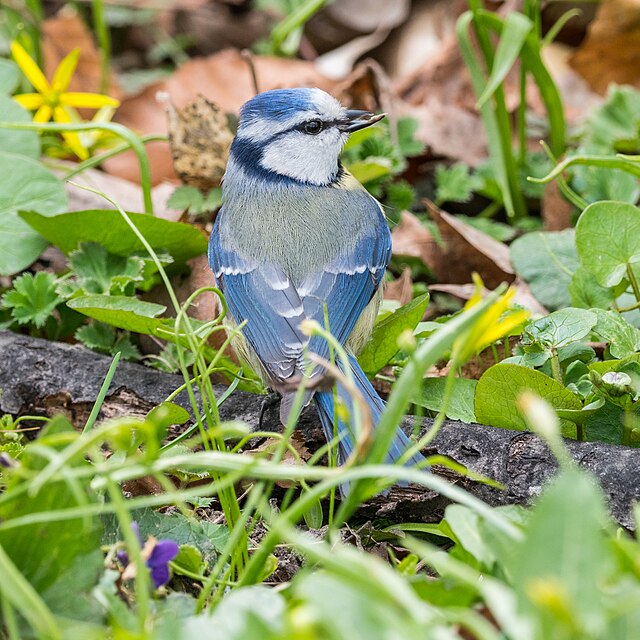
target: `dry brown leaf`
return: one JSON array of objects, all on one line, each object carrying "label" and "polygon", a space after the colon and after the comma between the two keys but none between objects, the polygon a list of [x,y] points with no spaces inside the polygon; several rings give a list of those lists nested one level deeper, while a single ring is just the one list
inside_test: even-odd
[{"label": "dry brown leaf", "polygon": [[173,36],[187,34],[190,44],[198,55],[208,55],[227,48],[235,48],[239,49],[250,48],[254,43],[267,37],[272,27],[276,21],[276,17],[268,12],[256,8],[253,3],[246,3],[245,7],[233,7],[222,2],[211,2],[207,0],[199,0],[196,7],[187,7],[178,1],[174,1],[175,9],[167,19],[167,29]]},{"label": "dry brown leaf", "polygon": [[541,212],[544,223],[545,230],[554,231],[559,231],[571,227],[571,221],[574,208],[562,195],[558,186],[557,181],[554,180],[545,186],[541,203]]},{"label": "dry brown leaf", "polygon": [[[66,7],[56,16],[45,20],[42,25],[42,31],[43,35],[42,46],[45,73],[49,79],[63,58],[76,48],[80,48],[80,55],[78,64],[68,89],[75,92],[96,92],[100,91],[101,70],[100,55],[95,45],[92,35],[76,11],[70,7]],[[122,93],[115,75],[111,73],[108,94],[119,99]]]},{"label": "dry brown leaf", "polygon": [[181,109],[176,109],[167,95],[166,102],[170,144],[175,172],[185,184],[195,187],[206,193],[213,188],[220,186],[227,162],[229,148],[233,139],[226,115],[218,105],[209,101],[199,93],[196,100]]},{"label": "dry brown leaf", "polygon": [[361,36],[381,30],[387,31],[398,26],[406,19],[409,12],[410,0],[395,0],[391,2],[387,0],[342,0],[330,3],[308,21],[305,26],[305,34],[311,44],[317,52],[322,53],[333,50]]},{"label": "dry brown leaf", "polygon": [[587,37],[570,61],[572,66],[583,76],[594,90],[604,96],[610,83],[625,84],[640,87],[640,0],[601,0],[595,19],[589,27]]},{"label": "dry brown leaf", "polygon": [[440,54],[443,44],[453,36],[457,17],[467,6],[466,0],[426,0],[412,3],[410,14],[403,24],[393,31],[376,53],[377,59],[381,61],[391,78],[395,79],[405,77],[416,72],[422,67],[429,64],[432,59]]},{"label": "dry brown leaf", "polygon": [[384,284],[384,300],[397,300],[402,306],[408,304],[412,298],[412,287],[413,283],[411,277],[411,271],[409,268],[405,268],[400,277],[392,281],[386,281]]},{"label": "dry brown leaf", "polygon": [[402,211],[400,222],[392,232],[392,246],[393,254],[399,256],[404,256],[417,257],[427,266],[433,270],[436,262],[434,253],[437,251],[437,245],[435,240],[428,230],[415,215],[407,211]]},{"label": "dry brown leaf", "polygon": [[515,272],[511,264],[508,246],[482,232],[462,222],[454,216],[441,210],[431,201],[425,200],[428,212],[437,225],[446,247],[444,251],[440,250],[437,263],[433,269],[440,280],[457,283],[465,283],[470,281],[472,272],[477,271],[489,288],[494,288],[504,281],[511,282],[515,276]]},{"label": "dry brown leaf", "polygon": [[[516,279],[510,286],[515,289],[513,301],[517,304],[527,309],[535,316],[541,316],[549,314],[548,310],[535,299],[531,293],[528,284],[520,279]],[[475,292],[476,287],[471,282],[467,284],[434,284],[429,286],[430,290],[447,293],[461,300],[468,301]],[[486,295],[489,291],[485,288],[482,293]]]},{"label": "dry brown leaf", "polygon": [[[193,101],[197,94],[201,94],[218,105],[226,112],[237,113],[241,105],[255,94],[251,72],[248,64],[239,51],[229,49],[205,58],[191,59],[183,65],[168,79],[151,85],[135,96],[124,100],[116,115],[118,121],[141,134],[163,133],[168,130],[163,106],[156,101],[157,92],[167,92],[177,108],[181,108]],[[316,72],[312,63],[304,61],[256,55],[253,59],[260,91],[278,88],[304,86],[316,86],[328,91],[334,84]],[[157,142],[147,145],[154,185],[165,179],[176,179],[168,143]],[[107,171],[134,181],[140,181],[136,157],[129,152],[107,160],[104,165]]]}]

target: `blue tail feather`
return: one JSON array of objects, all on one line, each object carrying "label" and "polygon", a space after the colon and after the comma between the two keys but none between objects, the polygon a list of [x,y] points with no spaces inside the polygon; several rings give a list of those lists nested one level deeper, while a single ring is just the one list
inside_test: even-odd
[{"label": "blue tail feather", "polygon": [[[362,370],[354,355],[350,355],[350,364],[356,386],[369,405],[371,412],[374,429],[379,422],[385,405]],[[314,399],[327,440],[332,440],[334,436],[334,419],[335,411],[333,390],[315,392]],[[338,447],[338,463],[343,464],[353,452],[354,440],[350,427],[341,420],[338,420],[337,432],[341,437]],[[392,463],[398,460],[412,444],[410,440],[402,430],[398,427],[386,458],[386,463]],[[352,405],[351,396],[342,383],[337,381],[337,392],[343,403],[351,409]],[[406,466],[414,466],[424,461],[424,457],[418,453],[413,456],[406,462]],[[341,487],[344,495],[346,487]]]}]

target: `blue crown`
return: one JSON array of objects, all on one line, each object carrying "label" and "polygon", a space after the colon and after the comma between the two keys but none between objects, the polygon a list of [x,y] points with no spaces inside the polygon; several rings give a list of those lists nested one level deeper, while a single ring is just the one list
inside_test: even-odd
[{"label": "blue crown", "polygon": [[301,111],[312,109],[314,105],[314,89],[306,88],[294,88],[268,91],[258,94],[243,105],[240,112],[240,122],[243,123],[263,119],[278,121],[284,121]]}]

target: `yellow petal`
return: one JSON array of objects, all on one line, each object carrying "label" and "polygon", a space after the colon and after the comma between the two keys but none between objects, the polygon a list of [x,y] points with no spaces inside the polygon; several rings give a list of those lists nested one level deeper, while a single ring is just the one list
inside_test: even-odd
[{"label": "yellow petal", "polygon": [[[69,131],[61,133],[70,149],[79,159],[84,160],[88,158],[89,154],[86,148],[83,146],[77,133]],[[54,111],[54,120],[61,123],[68,123],[72,120],[71,116],[67,113],[63,107],[57,107]]]},{"label": "yellow petal", "polygon": [[43,123],[47,122],[51,119],[52,111],[51,107],[46,104],[42,104],[34,115],[33,122]]},{"label": "yellow petal", "polygon": [[52,81],[52,90],[60,92],[64,92],[68,86],[78,63],[80,52],[79,48],[75,48],[61,61],[54,74]]},{"label": "yellow petal", "polygon": [[478,350],[481,350],[512,333],[514,329],[521,328],[528,319],[530,314],[525,310],[515,311],[511,313],[484,333],[478,343]]},{"label": "yellow petal", "polygon": [[98,109],[105,106],[112,107],[118,107],[120,103],[115,99],[104,95],[92,93],[66,92],[60,96],[60,104],[81,108],[93,108]]},{"label": "yellow petal", "polygon": [[34,110],[38,108],[43,104],[43,100],[42,96],[38,93],[30,93],[28,94],[22,94],[14,96],[13,95],[13,99],[17,101],[21,106],[28,110]]},{"label": "yellow petal", "polygon": [[11,50],[14,60],[36,91],[40,93],[45,94],[50,91],[50,86],[43,73],[26,51],[16,40],[11,43]]}]

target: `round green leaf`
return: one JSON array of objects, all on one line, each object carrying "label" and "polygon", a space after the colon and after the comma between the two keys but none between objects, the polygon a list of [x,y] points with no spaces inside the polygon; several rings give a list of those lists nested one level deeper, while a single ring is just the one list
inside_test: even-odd
[{"label": "round green leaf", "polygon": [[30,265],[36,259],[47,245],[47,241],[22,220],[17,214],[18,210],[27,209],[37,211],[44,216],[52,216],[67,208],[67,197],[62,183],[38,162],[25,156],[1,151],[0,156],[0,175],[6,178],[0,182],[0,275],[12,275],[21,271]]},{"label": "round green leaf", "polygon": [[568,287],[579,264],[575,246],[575,230],[569,229],[558,232],[533,232],[520,237],[511,244],[510,253],[513,265],[518,275],[528,283],[534,296],[546,307],[551,310],[568,306],[570,302]]},{"label": "round green leaf", "polygon": [[594,274],[599,284],[605,287],[612,287],[620,283],[626,274],[627,266],[640,261],[640,208],[628,203],[613,201],[602,201],[591,204],[585,209],[578,222],[576,229],[576,245],[581,264]]},{"label": "round green leaf", "polygon": [[[0,128],[0,149],[5,149],[10,150],[14,153],[36,159],[40,156],[40,139],[37,131],[18,130],[14,130],[7,128]],[[32,122],[31,114],[13,99],[9,97],[0,94],[0,109],[1,119],[8,122],[25,123]]]},{"label": "round green leaf", "polygon": [[[518,408],[517,403],[520,394],[526,390],[532,391],[544,399],[555,409],[569,409],[580,410],[582,406],[580,399],[557,381],[536,370],[514,364],[497,364],[487,370],[477,382],[475,398],[475,415],[479,423],[492,426],[526,431],[528,427]],[[575,435],[575,426],[563,421],[563,435]]]}]

